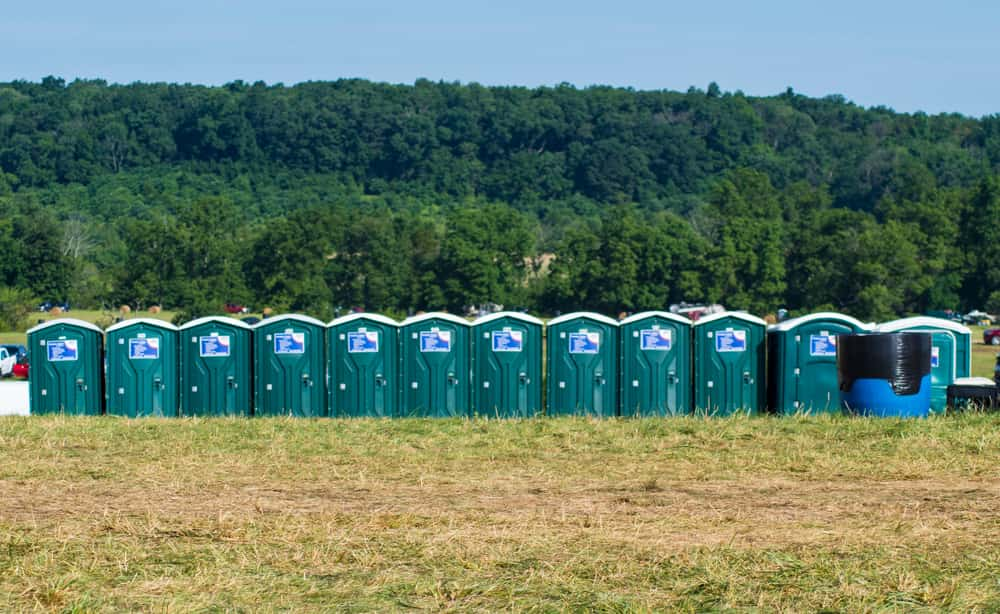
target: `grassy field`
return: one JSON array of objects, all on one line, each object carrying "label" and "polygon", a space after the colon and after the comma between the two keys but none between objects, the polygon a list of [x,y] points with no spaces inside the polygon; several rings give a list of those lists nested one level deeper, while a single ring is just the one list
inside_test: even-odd
[{"label": "grassy field", "polygon": [[0,418],[0,602],[9,610],[269,611],[504,610],[642,611],[719,609],[833,611],[941,609],[967,611],[1000,610],[1000,416],[973,414],[916,421],[815,418],[625,420],[543,419],[519,421],[143,420],[43,418]]}]

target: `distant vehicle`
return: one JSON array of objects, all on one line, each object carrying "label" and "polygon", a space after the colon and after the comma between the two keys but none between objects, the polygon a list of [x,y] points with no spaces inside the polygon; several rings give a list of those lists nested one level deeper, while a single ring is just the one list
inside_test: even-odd
[{"label": "distant vehicle", "polygon": [[225,308],[226,313],[233,314],[245,314],[249,312],[249,310],[246,306],[233,303],[226,303]]},{"label": "distant vehicle", "polygon": [[17,362],[20,362],[27,357],[27,349],[24,345],[16,344],[3,344],[1,347],[5,348],[8,352],[16,357]]},{"label": "distant vehicle", "polygon": [[257,324],[262,320],[260,318],[253,316],[248,316],[240,319],[241,321],[251,326]]},{"label": "distant vehicle", "polygon": [[0,377],[7,377],[12,376],[14,367],[17,363],[17,357],[16,352],[9,351],[7,346],[0,346]]},{"label": "distant vehicle", "polygon": [[983,335],[984,344],[998,346],[1000,346],[1000,328],[992,328],[984,330]]},{"label": "distant vehicle", "polygon": [[993,317],[988,313],[978,310],[973,310],[963,316],[962,321],[968,324],[980,324],[989,325],[993,323],[994,321]]}]

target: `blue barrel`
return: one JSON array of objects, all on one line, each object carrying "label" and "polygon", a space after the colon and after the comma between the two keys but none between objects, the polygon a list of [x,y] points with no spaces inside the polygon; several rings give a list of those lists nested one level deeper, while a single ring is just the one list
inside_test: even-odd
[{"label": "blue barrel", "polygon": [[863,334],[841,335],[837,337],[837,366],[842,409],[848,413],[867,416],[888,417],[926,417],[929,413],[931,398],[931,349],[932,339],[930,333],[892,333],[888,334]]}]

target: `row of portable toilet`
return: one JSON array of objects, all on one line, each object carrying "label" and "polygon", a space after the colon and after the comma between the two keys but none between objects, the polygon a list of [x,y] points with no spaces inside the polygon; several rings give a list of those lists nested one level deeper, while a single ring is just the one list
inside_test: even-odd
[{"label": "row of portable toilet", "polygon": [[[466,415],[527,416],[540,412],[542,405],[543,322],[525,314],[504,312],[470,322],[447,313],[424,314],[399,323],[376,314],[352,314],[325,325],[312,318],[293,314],[269,318],[252,327],[230,318],[202,318],[177,327],[158,320],[126,320],[107,329],[105,369],[102,365],[104,333],[94,325],[71,319],[54,320],[29,330],[28,343],[32,355],[31,412],[107,413],[123,415],[240,415],[355,416]],[[694,322],[667,312],[644,312],[618,322],[595,313],[572,313],[547,323],[545,411],[550,414],[627,415],[668,415],[689,413],[695,408],[719,416],[737,411],[816,412],[839,410],[836,364],[836,335],[869,331],[873,328],[841,314],[817,313],[767,327],[763,320],[741,312],[713,314]],[[931,318],[913,318],[880,325],[877,331],[930,331],[934,339],[932,355],[933,407],[943,408],[946,385],[969,374],[972,335],[964,326]]]}]

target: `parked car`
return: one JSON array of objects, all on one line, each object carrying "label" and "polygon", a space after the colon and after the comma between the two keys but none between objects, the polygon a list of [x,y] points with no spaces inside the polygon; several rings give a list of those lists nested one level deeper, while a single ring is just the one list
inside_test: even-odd
[{"label": "parked car", "polygon": [[12,374],[14,378],[20,378],[27,379],[29,376],[29,363],[27,357],[24,357],[24,359],[14,365]]},{"label": "parked car", "polygon": [[992,328],[984,330],[983,335],[984,344],[991,345],[1000,345],[1000,328]]},{"label": "parked car", "polygon": [[246,306],[233,303],[226,303],[225,308],[226,313],[233,314],[245,314],[249,312],[249,310]]},{"label": "parked car", "polygon": [[963,316],[963,322],[967,324],[976,324],[991,325],[994,321],[991,315],[985,312],[978,310],[973,310]]},{"label": "parked car", "polygon": [[8,346],[0,346],[0,377],[7,377],[12,376],[14,367],[17,362],[17,357],[16,352],[12,352],[8,350]]},{"label": "parked car", "polygon": [[27,349],[24,345],[18,344],[4,344],[0,347],[6,348],[8,352],[16,356],[17,363],[18,362],[27,357]]}]

